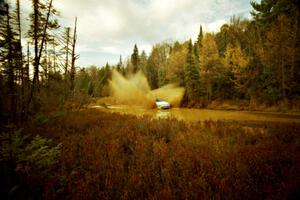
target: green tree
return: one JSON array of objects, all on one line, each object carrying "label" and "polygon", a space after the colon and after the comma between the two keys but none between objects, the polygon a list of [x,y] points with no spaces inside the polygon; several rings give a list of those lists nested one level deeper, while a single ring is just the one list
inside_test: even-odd
[{"label": "green tree", "polygon": [[200,49],[202,45],[203,35],[202,25],[200,25],[200,28],[196,43],[197,43],[197,44],[199,48]]},{"label": "green tree", "polygon": [[140,68],[143,73],[146,74],[147,60],[148,59],[145,51],[143,50],[140,56]]},{"label": "green tree", "polygon": [[171,50],[170,44],[164,42],[164,43],[157,44],[154,46],[150,55],[147,62],[147,66],[146,75],[149,82],[151,88],[154,89],[162,86],[166,84],[167,83],[166,76],[166,70],[167,60]]},{"label": "green tree", "polygon": [[117,69],[116,67],[117,71],[121,73],[122,71],[123,65],[122,56],[120,55],[118,64],[117,65]]},{"label": "green tree", "polygon": [[200,28],[199,33],[197,39],[197,40],[194,45],[194,52],[196,64],[199,65],[200,59],[200,49],[202,48],[203,34],[202,25],[200,25]]},{"label": "green tree", "polygon": [[220,30],[216,35],[216,37],[215,37],[218,48],[218,49],[220,56],[224,57],[224,56],[228,42],[229,26],[228,24],[225,24],[221,26]]},{"label": "green tree", "polygon": [[257,25],[261,32],[260,36],[263,44],[260,54],[262,62],[266,70],[270,67],[275,79],[281,84],[277,87],[280,91],[282,99],[298,96],[300,89],[300,75],[299,71],[300,59],[300,54],[299,47],[300,43],[299,2],[298,0],[281,0],[273,1],[263,0],[259,3],[253,2],[251,4],[254,9],[251,14],[254,18]]},{"label": "green tree", "polygon": [[135,43],[134,47],[133,52],[131,56],[132,72],[135,73],[139,70],[140,70],[139,65],[140,61],[139,58],[139,54],[137,45]]},{"label": "green tree", "polygon": [[[44,3],[39,0],[32,0],[33,13],[30,14],[29,18],[31,22],[30,27],[27,34],[31,41],[34,46],[34,64],[35,68],[34,81],[39,84],[39,79],[40,75],[38,70],[39,66],[43,56],[47,56],[47,52],[44,51],[44,47],[46,46],[48,42],[53,43],[55,39],[54,35],[49,32],[59,28],[57,19],[53,19],[53,15],[54,16],[57,16],[58,14],[57,10],[53,8],[51,0],[48,6]],[[46,71],[43,73],[47,74],[47,69],[48,71],[47,64],[47,58],[45,58],[44,68]],[[51,14],[52,18],[50,19]],[[45,26],[47,23],[47,27]]]},{"label": "green tree", "polygon": [[195,57],[193,49],[192,41],[190,39],[188,46],[188,50],[186,59],[185,72],[185,77],[186,91],[188,99],[189,102],[193,102],[197,101],[200,96],[200,82],[199,69],[196,64]]}]

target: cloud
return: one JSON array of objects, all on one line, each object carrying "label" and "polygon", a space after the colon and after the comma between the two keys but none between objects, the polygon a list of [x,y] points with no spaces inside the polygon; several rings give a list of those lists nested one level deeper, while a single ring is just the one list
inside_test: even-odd
[{"label": "cloud", "polygon": [[[144,48],[148,54],[153,44],[166,40],[178,40],[182,41],[190,38],[195,39],[198,33],[200,24],[202,24],[204,31],[211,31],[216,32],[222,24],[229,20],[230,16],[236,15],[248,17],[251,9],[250,0],[151,0],[57,0],[53,0],[54,5],[61,14],[61,21],[63,25],[73,27],[75,14],[78,18],[78,45],[77,52],[81,55],[78,64],[83,66],[92,64],[103,65],[108,61],[114,63],[118,62],[120,53],[125,57],[131,54],[134,44],[138,45],[140,52]],[[26,10],[28,10],[28,5],[31,5],[31,1],[25,0]]]}]

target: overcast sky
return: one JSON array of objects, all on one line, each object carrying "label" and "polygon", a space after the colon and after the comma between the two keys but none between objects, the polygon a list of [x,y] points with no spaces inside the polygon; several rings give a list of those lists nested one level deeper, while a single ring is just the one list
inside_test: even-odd
[{"label": "overcast sky", "polygon": [[[100,66],[108,62],[113,64],[118,62],[119,56],[126,58],[131,54],[134,45],[136,42],[140,51],[145,50],[148,55],[153,45],[166,40],[171,41],[179,40],[182,41],[191,38],[194,40],[197,36],[200,24],[202,24],[204,31],[218,31],[221,25],[227,21],[234,15],[250,18],[251,5],[249,0],[53,0],[54,7],[60,11],[60,23],[64,26],[74,26],[74,17],[78,16],[78,36],[77,53],[81,55],[76,65],[82,66],[95,65]],[[27,15],[31,10],[31,0],[21,0],[23,15]]]}]

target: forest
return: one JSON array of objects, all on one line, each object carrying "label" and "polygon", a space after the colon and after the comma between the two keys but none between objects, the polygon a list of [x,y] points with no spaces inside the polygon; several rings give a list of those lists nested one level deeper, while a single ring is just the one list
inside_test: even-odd
[{"label": "forest", "polygon": [[[126,78],[139,72],[144,74],[152,91],[174,82],[185,91],[179,107],[198,109],[224,109],[226,104],[238,111],[269,111],[283,113],[290,113],[295,119],[300,113],[300,49],[299,0],[271,0],[251,1],[251,19],[234,16],[216,32],[205,32],[200,23],[197,40],[173,41],[165,41],[155,44],[148,55],[138,44],[133,44],[132,54],[128,57],[120,55],[118,63],[108,63],[103,66],[79,66],[77,62],[80,56],[77,52],[77,18],[74,12],[74,27],[63,27],[58,20],[60,12],[53,5],[53,0],[31,0],[31,13],[26,17],[21,11],[20,0],[10,1],[0,0],[0,198],[7,199],[299,199],[300,183],[300,123],[294,121],[277,123],[273,122],[213,120],[191,123],[175,119],[152,119],[146,116],[142,117],[105,112],[87,107],[101,99],[109,98],[111,94],[109,83],[115,70]],[[28,20],[28,27],[24,30],[23,20]]]}]

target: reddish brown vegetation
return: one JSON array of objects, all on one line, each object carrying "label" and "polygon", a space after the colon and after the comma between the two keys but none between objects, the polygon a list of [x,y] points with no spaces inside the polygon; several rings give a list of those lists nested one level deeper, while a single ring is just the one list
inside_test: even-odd
[{"label": "reddish brown vegetation", "polygon": [[220,122],[208,121],[190,124],[171,119],[165,120],[153,120],[145,118],[107,113],[89,109],[69,112],[62,117],[55,118],[42,125],[31,124],[24,131],[41,135],[62,143],[60,162],[53,174],[54,178],[45,183],[43,197],[51,199],[67,198],[72,199],[215,199],[281,199],[294,198],[298,196],[300,168],[300,124],[276,123]]}]

